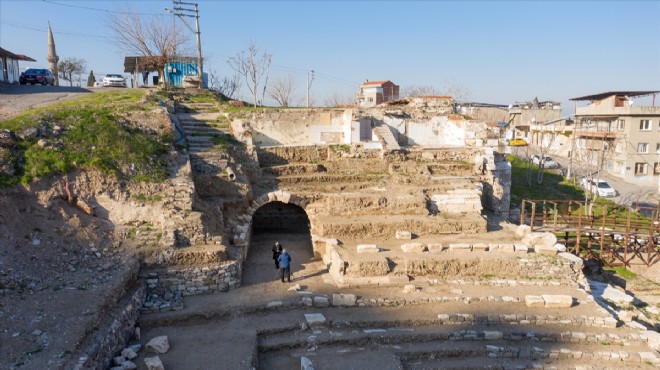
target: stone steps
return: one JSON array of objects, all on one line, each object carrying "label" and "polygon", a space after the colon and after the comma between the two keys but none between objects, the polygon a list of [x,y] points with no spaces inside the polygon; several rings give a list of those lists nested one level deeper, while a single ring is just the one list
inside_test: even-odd
[{"label": "stone steps", "polygon": [[269,174],[275,176],[287,176],[301,174],[321,173],[326,171],[322,165],[318,164],[297,163],[295,164],[283,165],[279,165],[270,167],[266,167],[262,168],[263,173]]},{"label": "stone steps", "polygon": [[376,182],[389,176],[385,174],[355,174],[351,175],[337,174],[332,174],[322,173],[324,174],[291,175],[278,177],[279,182],[283,184],[313,183],[342,182],[356,182],[371,181]]},{"label": "stone steps", "polygon": [[486,233],[486,221],[480,215],[468,213],[459,217],[452,217],[409,215],[370,215],[345,217],[347,216],[327,216],[314,221],[314,225],[316,234],[341,239],[365,239],[377,237],[393,238],[393,230],[407,230],[416,235],[424,237],[434,235]]},{"label": "stone steps", "polygon": [[386,149],[391,150],[399,150],[400,147],[396,139],[392,133],[388,125],[380,125],[373,128],[379,138],[382,139],[382,143]]}]

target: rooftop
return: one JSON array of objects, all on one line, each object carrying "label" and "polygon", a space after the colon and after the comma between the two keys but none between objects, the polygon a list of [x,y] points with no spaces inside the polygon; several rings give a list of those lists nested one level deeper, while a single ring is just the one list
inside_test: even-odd
[{"label": "rooftop", "polygon": [[648,90],[646,91],[613,91],[590,95],[569,99],[572,101],[590,101],[601,100],[614,95],[619,96],[636,97],[654,95],[660,93],[660,90]]}]

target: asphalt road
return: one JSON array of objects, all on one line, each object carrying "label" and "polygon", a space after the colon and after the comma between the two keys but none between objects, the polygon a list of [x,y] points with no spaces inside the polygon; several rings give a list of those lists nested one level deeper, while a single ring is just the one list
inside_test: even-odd
[{"label": "asphalt road", "polygon": [[21,111],[26,109],[40,107],[83,94],[101,90],[98,88],[89,88],[91,89],[77,87],[55,86],[29,85],[0,84],[0,120],[4,120],[12,117]]}]

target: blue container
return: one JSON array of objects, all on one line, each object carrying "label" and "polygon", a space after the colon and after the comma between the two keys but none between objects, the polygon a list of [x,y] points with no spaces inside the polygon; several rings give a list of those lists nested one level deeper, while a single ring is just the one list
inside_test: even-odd
[{"label": "blue container", "polygon": [[170,86],[182,87],[183,83],[184,77],[189,76],[197,76],[198,74],[197,64],[192,63],[178,62],[174,62],[166,64],[164,73],[166,80]]}]

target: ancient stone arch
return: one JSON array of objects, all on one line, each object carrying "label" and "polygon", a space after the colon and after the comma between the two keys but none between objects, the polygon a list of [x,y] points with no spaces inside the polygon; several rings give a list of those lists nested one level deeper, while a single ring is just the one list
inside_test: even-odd
[{"label": "ancient stone arch", "polygon": [[[282,190],[277,190],[279,191],[270,192],[261,196],[253,201],[244,218],[245,222],[235,228],[236,232],[234,235],[234,245],[242,247],[243,249],[242,257],[243,261],[247,258],[248,249],[250,244],[250,239],[252,228],[253,217],[258,210],[263,206],[272,202],[280,202],[286,204],[291,204],[299,207],[306,212],[306,201],[302,198]],[[312,229],[314,231],[313,218],[308,214],[307,214],[310,224],[310,234]],[[316,252],[316,247],[314,247],[314,252]]]}]

